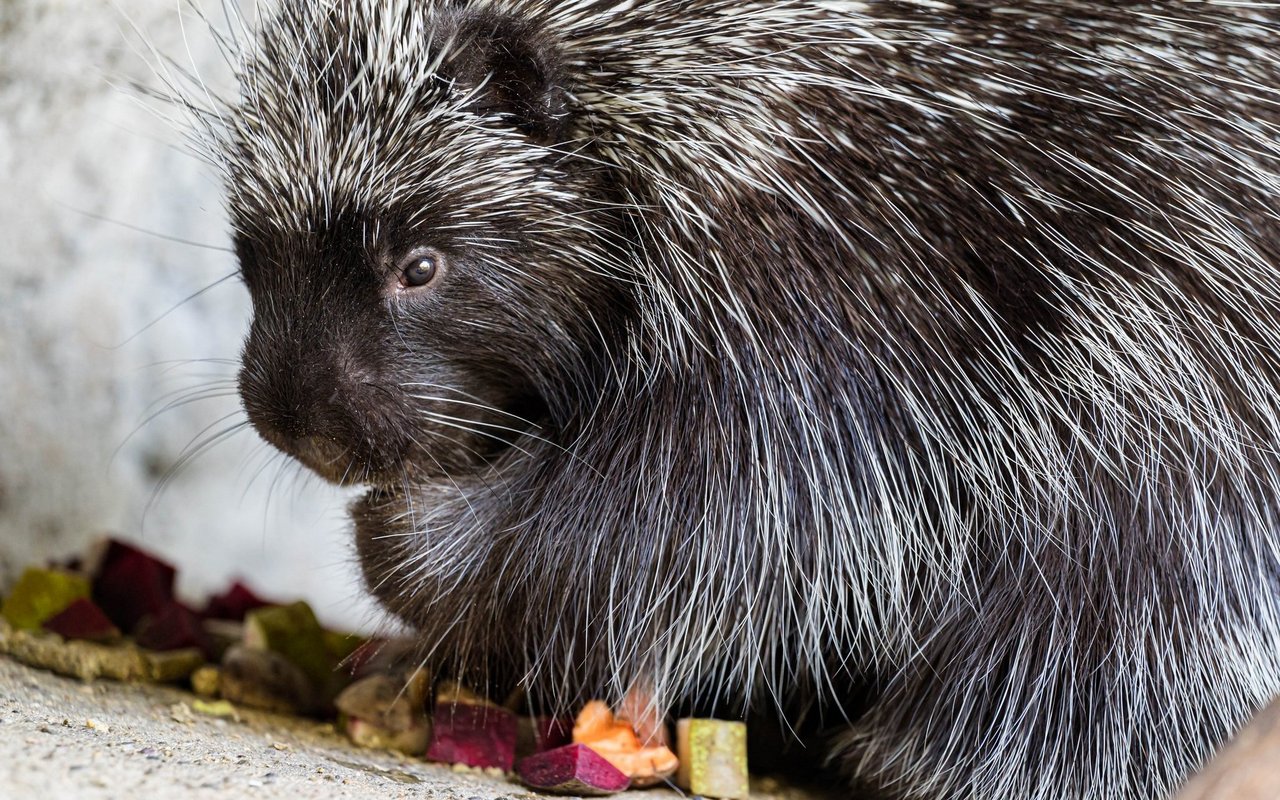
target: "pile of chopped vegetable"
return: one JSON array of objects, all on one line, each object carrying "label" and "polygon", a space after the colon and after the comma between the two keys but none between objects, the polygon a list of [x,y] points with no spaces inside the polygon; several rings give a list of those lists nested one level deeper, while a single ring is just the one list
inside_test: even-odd
[{"label": "pile of chopped vegetable", "polygon": [[175,567],[122,540],[109,540],[88,570],[78,565],[27,569],[0,605],[0,652],[32,665],[79,678],[186,683],[209,703],[231,704],[282,713],[332,718],[356,746],[393,750],[432,761],[519,778],[525,785],[543,792],[601,796],[671,781],[695,794],[713,798],[747,798],[746,728],[742,722],[686,718],[678,722],[676,753],[667,746],[665,734],[642,741],[633,725],[600,700],[588,703],[574,720],[518,715],[519,697],[501,704],[449,681],[435,683],[420,669],[403,667],[398,643],[325,630],[307,603],[270,604],[239,581],[196,610],[174,596]]}]

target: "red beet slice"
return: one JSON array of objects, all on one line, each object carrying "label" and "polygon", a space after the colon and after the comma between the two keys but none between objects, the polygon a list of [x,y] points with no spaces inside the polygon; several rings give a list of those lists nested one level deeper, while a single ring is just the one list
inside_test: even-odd
[{"label": "red beet slice", "polygon": [[628,777],[602,757],[585,745],[573,744],[529,756],[521,760],[517,768],[518,775],[525,784],[540,791],[589,796],[611,795],[627,789],[630,784]]},{"label": "red beet slice", "polygon": [[166,651],[190,647],[199,648],[207,657],[211,657],[213,648],[210,640],[203,628],[200,619],[194,612],[177,602],[171,602],[156,614],[149,614],[140,620],[135,631],[135,638],[138,645],[145,648],[158,651]]},{"label": "red beet slice", "polygon": [[79,639],[95,641],[111,640],[120,636],[120,631],[92,601],[86,598],[80,598],[71,603],[66,609],[44,622],[43,627],[68,639]]},{"label": "red beet slice", "polygon": [[249,611],[269,605],[240,581],[236,581],[223,593],[210,598],[202,616],[209,618],[242,621]]},{"label": "red beet slice", "polygon": [[517,745],[516,754],[518,759],[530,755],[543,752],[573,743],[572,735],[574,720],[543,716],[521,717],[517,719]]},{"label": "red beet slice", "polygon": [[496,767],[509,772],[514,764],[517,729],[516,717],[509,711],[498,706],[462,703],[437,703],[434,712],[433,738],[426,754],[427,759],[442,762],[483,768]]},{"label": "red beet slice", "polygon": [[127,632],[133,631],[140,620],[148,614],[158,614],[173,603],[174,567],[137,548],[116,540],[111,540],[93,583],[92,596],[96,603],[118,627]]},{"label": "red beet slice", "polygon": [[574,720],[550,717],[535,717],[534,722],[534,733],[536,745],[536,752],[543,752],[571,744],[574,724]]}]

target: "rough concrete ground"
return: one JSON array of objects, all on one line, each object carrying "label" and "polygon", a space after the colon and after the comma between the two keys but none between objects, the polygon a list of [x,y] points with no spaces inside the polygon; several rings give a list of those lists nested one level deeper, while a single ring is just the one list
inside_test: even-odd
[{"label": "rough concrete ground", "polygon": [[[377,751],[356,749],[326,724],[239,709],[239,720],[204,716],[191,708],[195,695],[170,687],[100,682],[84,683],[27,667],[0,655],[0,797],[4,800],[167,800],[171,798],[327,800],[332,798],[444,800],[534,800],[542,797],[506,780]],[[753,783],[752,800],[812,800],[812,796],[766,779]],[[644,800],[678,800],[676,792],[656,789],[623,796]]]}]

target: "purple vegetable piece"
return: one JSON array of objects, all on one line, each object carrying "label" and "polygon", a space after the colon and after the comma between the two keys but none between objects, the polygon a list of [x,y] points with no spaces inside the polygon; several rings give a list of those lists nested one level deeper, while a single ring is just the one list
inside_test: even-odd
[{"label": "purple vegetable piece", "polygon": [[167,651],[190,647],[199,648],[208,659],[212,653],[212,644],[202,625],[198,615],[178,602],[171,602],[157,613],[147,615],[140,620],[135,629],[135,638],[138,645],[145,648],[158,651]]},{"label": "purple vegetable piece", "polygon": [[536,747],[535,752],[540,753],[559,748],[572,743],[574,720],[570,718],[536,717],[534,721],[534,732]]},{"label": "purple vegetable piece", "polygon": [[629,778],[601,756],[584,744],[572,744],[523,758],[517,767],[518,776],[527,785],[541,791],[588,796],[601,796],[615,794],[628,788],[630,784]]},{"label": "purple vegetable piece", "polygon": [[142,618],[149,614],[158,614],[173,603],[173,588],[175,569],[170,565],[141,550],[116,540],[111,541],[94,580],[92,595],[96,603],[118,627],[130,633]]},{"label": "purple vegetable piece", "polygon": [[240,581],[236,581],[223,593],[210,598],[202,615],[207,618],[242,621],[249,611],[266,606],[270,604],[259,597],[250,589]]},{"label": "purple vegetable piece", "polygon": [[81,598],[74,601],[64,610],[43,623],[44,629],[58,634],[67,639],[78,639],[94,641],[110,640],[120,636],[120,631],[101,610],[89,598]]},{"label": "purple vegetable piece", "polygon": [[518,717],[517,724],[517,746],[516,753],[517,759],[543,752],[573,743],[572,735],[574,722],[572,718],[558,718],[546,716]]},{"label": "purple vegetable piece", "polygon": [[495,705],[464,703],[437,703],[434,710],[433,738],[425,756],[430,760],[482,768],[497,767],[509,772],[514,764],[517,730],[516,717],[509,711]]}]

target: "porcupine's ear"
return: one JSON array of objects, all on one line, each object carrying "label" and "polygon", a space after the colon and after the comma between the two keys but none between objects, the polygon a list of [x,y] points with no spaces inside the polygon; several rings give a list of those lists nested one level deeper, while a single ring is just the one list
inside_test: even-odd
[{"label": "porcupine's ear", "polygon": [[498,114],[515,127],[539,142],[548,143],[557,140],[565,119],[567,105],[561,56],[557,47],[531,22],[494,14],[481,14],[464,21],[459,39],[465,44],[455,66],[464,85],[479,87],[470,107],[479,114]]}]

